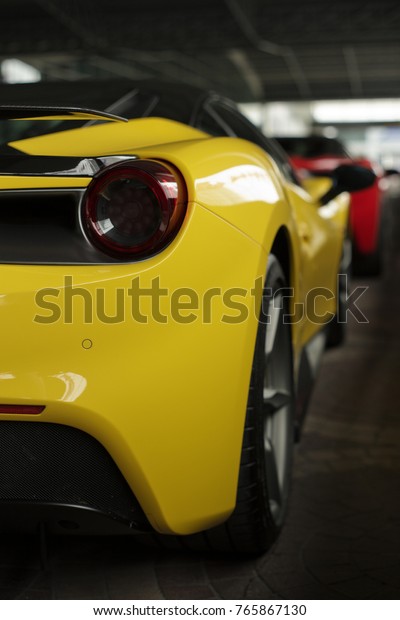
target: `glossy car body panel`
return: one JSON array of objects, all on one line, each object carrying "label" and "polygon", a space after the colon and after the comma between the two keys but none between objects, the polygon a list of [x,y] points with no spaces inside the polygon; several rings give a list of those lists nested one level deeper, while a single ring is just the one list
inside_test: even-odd
[{"label": "glossy car body panel", "polygon": [[[142,119],[124,124],[104,124],[12,143],[12,147],[31,155],[76,156],[89,157],[128,153],[140,158],[164,161],[180,170],[188,190],[188,207],[182,229],[166,249],[148,259],[124,264],[74,265],[1,265],[0,319],[8,327],[3,336],[0,375],[0,403],[45,405],[44,412],[36,416],[0,414],[0,420],[67,424],[87,432],[103,445],[115,461],[154,528],[162,533],[189,534],[225,521],[235,505],[243,429],[260,305],[250,291],[265,275],[268,256],[278,234],[284,230],[290,258],[290,284],[294,290],[292,305],[306,303],[308,291],[321,286],[334,292],[330,298],[319,297],[315,309],[317,316],[336,312],[335,283],[347,218],[348,200],[344,195],[323,207],[302,188],[284,180],[274,161],[257,146],[235,138],[214,138],[185,125],[162,119]],[[161,287],[171,291],[192,289],[201,306],[197,309],[191,304],[180,310],[180,321],[172,314],[171,293],[161,297],[158,318],[151,311],[151,296],[143,297],[140,309],[147,322],[130,316],[135,294],[129,295],[133,281],[147,291],[157,278]],[[91,180],[85,177],[1,176],[0,189],[84,188]],[[291,326],[296,369],[304,346],[324,325],[303,314]],[[222,294],[230,290],[239,295],[243,310],[227,308]],[[45,288],[48,313],[35,302],[36,295]],[[117,309],[118,291],[122,291],[124,320]],[[56,322],[46,322],[57,307],[60,314]],[[73,314],[68,316],[66,301],[72,297]],[[94,312],[89,298],[98,301]],[[242,311],[245,320],[236,320]],[[99,302],[100,289],[105,301]]]},{"label": "glossy car body panel", "polygon": [[[73,324],[35,324],[32,319],[38,311],[34,304],[35,291],[45,287],[63,291],[65,267],[15,266],[2,267],[3,291],[1,317],[6,324],[16,321],[19,326],[18,338],[12,329],[6,336],[2,349],[7,353],[7,365],[0,374],[1,402],[46,404],[46,410],[37,419],[76,426],[98,439],[107,449],[123,473],[150,520],[157,529],[182,533],[206,527],[222,519],[233,509],[235,498],[235,479],[240,451],[241,436],[257,320],[252,308],[249,321],[236,325],[220,323],[225,309],[215,300],[212,306],[213,319],[210,324],[200,321],[181,324],[171,318],[168,300],[159,308],[168,322],[141,324],[127,316],[126,322],[106,325],[95,319],[91,325],[83,322],[84,311],[79,298],[75,302]],[[201,207],[192,204],[184,235],[161,256],[145,262],[113,268],[77,267],[70,271],[75,287],[81,287],[95,295],[101,286],[106,291],[107,313],[111,317],[118,289],[128,290],[134,277],[139,277],[141,288],[150,288],[152,278],[160,278],[160,286],[174,289],[190,285],[201,298],[210,287],[226,289],[239,286],[246,288],[265,270],[265,256],[252,241]],[[193,258],[194,254],[202,253],[201,232],[206,233],[210,247],[197,268]],[[1,419],[29,419],[24,416],[2,414]],[[83,348],[83,342],[88,339],[93,343],[90,349]]]}]

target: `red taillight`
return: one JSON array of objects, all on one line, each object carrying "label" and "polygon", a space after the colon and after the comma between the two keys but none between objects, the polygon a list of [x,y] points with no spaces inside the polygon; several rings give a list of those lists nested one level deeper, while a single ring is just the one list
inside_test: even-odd
[{"label": "red taillight", "polygon": [[109,167],[94,177],[88,187],[83,204],[82,219],[84,228],[91,242],[100,250],[114,257],[127,260],[151,255],[163,249],[174,237],[182,224],[186,208],[186,190],[180,177],[165,165],[152,160],[139,160],[126,163],[119,163]]},{"label": "red taillight", "polygon": [[26,414],[31,415],[40,414],[46,407],[41,405],[40,406],[30,405],[8,405],[0,404],[0,414]]}]

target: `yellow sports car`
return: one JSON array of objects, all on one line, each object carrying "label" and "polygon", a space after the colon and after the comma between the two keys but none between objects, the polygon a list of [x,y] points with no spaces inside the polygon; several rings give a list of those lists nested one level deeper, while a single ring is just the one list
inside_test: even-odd
[{"label": "yellow sports car", "polygon": [[[3,142],[0,155],[0,317],[2,328],[0,365],[0,519],[4,527],[45,524],[54,531],[125,533],[149,532],[186,537],[187,544],[254,553],[265,551],[281,527],[287,502],[293,440],[302,418],[316,366],[327,338],[337,341],[344,317],[338,317],[337,275],[342,265],[348,213],[348,192],[373,183],[373,172],[356,166],[342,165],[328,177],[312,178],[300,185],[281,150],[246,120],[232,103],[216,95],[174,85],[140,83],[121,94],[112,83],[94,96],[93,108],[0,106]],[[90,88],[81,100],[90,100]]]}]

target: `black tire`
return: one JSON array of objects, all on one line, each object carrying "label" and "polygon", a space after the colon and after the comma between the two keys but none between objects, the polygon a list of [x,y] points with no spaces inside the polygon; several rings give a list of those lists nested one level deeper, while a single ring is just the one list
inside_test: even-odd
[{"label": "black tire", "polygon": [[329,323],[327,339],[327,347],[331,348],[339,346],[345,342],[347,331],[346,315],[347,313],[347,292],[348,282],[353,263],[353,255],[352,244],[349,238],[346,237],[344,241],[342,255],[337,276],[337,288],[336,292],[337,300],[337,305],[336,314]]},{"label": "black tire", "polygon": [[[158,545],[167,548],[177,547],[196,550],[208,550],[258,555],[266,551],[274,541],[283,523],[287,507],[294,440],[294,390],[290,323],[283,321],[283,315],[288,314],[287,299],[277,292],[285,286],[284,274],[277,259],[271,255],[268,264],[265,288],[272,292],[272,296],[265,297],[257,334],[243,437],[236,506],[230,518],[221,525],[195,535],[177,537],[150,535]],[[270,316],[270,324],[265,324]]]},{"label": "black tire", "polygon": [[290,323],[282,317],[289,314],[287,300],[279,291],[286,286],[285,277],[278,261],[272,254],[269,259],[265,287],[273,296],[265,297],[257,334],[247,409],[238,486],[236,509],[223,527],[229,538],[231,550],[241,553],[259,554],[265,552],[275,540],[283,524],[288,502],[294,441],[294,388]]},{"label": "black tire", "polygon": [[382,271],[382,260],[381,251],[379,247],[374,252],[367,254],[362,254],[360,253],[356,254],[353,265],[353,275],[357,277],[376,277],[380,275]]},{"label": "black tire", "polygon": [[375,250],[369,253],[364,253],[359,251],[355,243],[353,241],[352,258],[352,275],[356,277],[377,277],[382,273],[383,263],[383,244],[382,227],[381,225],[378,235],[377,244]]},{"label": "black tire", "polygon": [[346,302],[346,295],[344,287],[345,278],[345,274],[338,274],[337,295],[337,311],[335,315],[329,323],[327,341],[327,347],[332,348],[342,345],[345,341],[347,333],[346,314],[347,305]]}]

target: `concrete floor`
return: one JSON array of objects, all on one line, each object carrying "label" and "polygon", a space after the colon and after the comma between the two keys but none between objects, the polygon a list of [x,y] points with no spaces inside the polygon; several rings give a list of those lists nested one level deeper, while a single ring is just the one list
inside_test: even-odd
[{"label": "concrete floor", "polygon": [[38,539],[32,537],[0,535],[0,598],[5,599],[265,599],[400,599],[400,206],[400,202],[387,204],[386,267],[384,278],[354,283],[369,286],[359,304],[370,322],[366,325],[350,324],[348,341],[344,347],[326,352],[313,396],[300,445],[296,447],[292,493],[288,517],[279,540],[268,554],[256,560],[242,560],[185,552],[163,551],[142,547],[132,540],[102,538],[51,538],[47,541],[48,557],[45,567],[41,562]]}]

